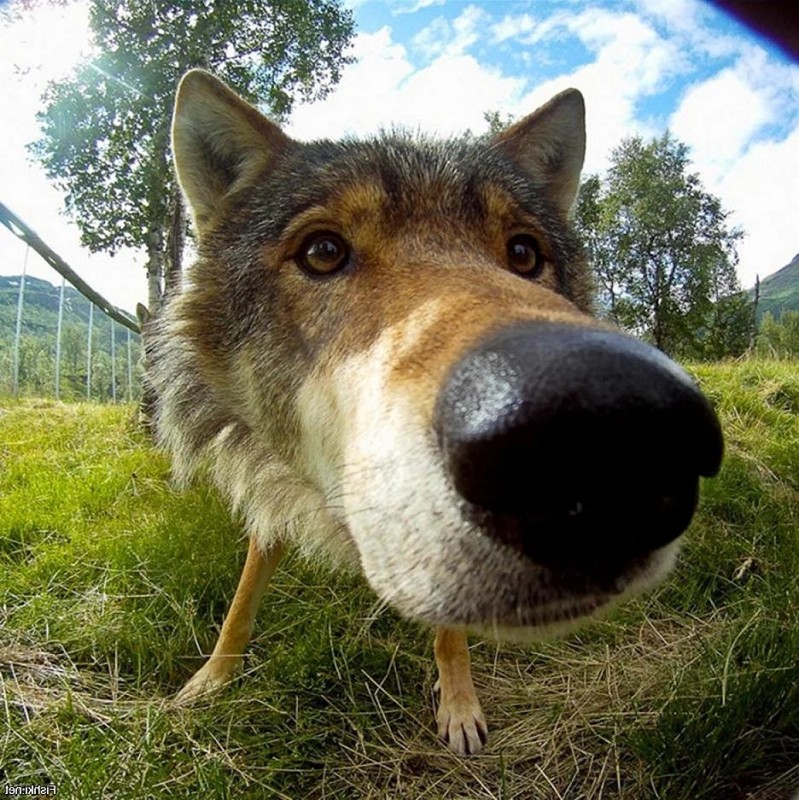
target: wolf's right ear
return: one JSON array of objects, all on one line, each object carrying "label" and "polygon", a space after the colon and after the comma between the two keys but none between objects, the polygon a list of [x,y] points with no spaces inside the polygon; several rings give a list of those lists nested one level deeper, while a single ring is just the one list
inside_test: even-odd
[{"label": "wolf's right ear", "polygon": [[185,74],[178,87],[172,123],[172,145],[177,176],[190,206],[198,233],[202,233],[225,197],[253,178],[282,150],[292,142],[279,128],[210,73],[196,69]]},{"label": "wolf's right ear", "polygon": [[556,96],[543,106],[496,136],[493,142],[495,147],[510,157],[535,180],[566,217],[572,212],[576,200],[585,152],[585,104],[581,93],[575,89],[567,89]]}]

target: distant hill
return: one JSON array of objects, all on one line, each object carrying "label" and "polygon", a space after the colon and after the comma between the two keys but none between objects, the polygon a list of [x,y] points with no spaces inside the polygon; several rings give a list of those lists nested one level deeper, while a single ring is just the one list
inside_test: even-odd
[{"label": "distant hill", "polygon": [[[30,333],[56,332],[60,292],[60,287],[54,286],[47,281],[27,275],[25,279],[23,316],[23,331]],[[13,331],[16,323],[18,296],[21,276],[0,276],[0,338],[6,338],[9,330]],[[76,317],[84,324],[88,323],[88,302],[72,286],[65,286],[65,319]]]},{"label": "distant hill", "polygon": [[[22,329],[24,334],[37,335],[55,334],[57,329],[60,286],[55,286],[45,280],[26,275],[25,281]],[[0,341],[13,337],[15,329],[19,288],[21,276],[0,276]],[[90,302],[71,286],[67,285],[65,291],[63,324],[88,326]],[[95,307],[93,319],[93,327],[99,339],[105,330],[110,335],[110,320]],[[127,334],[124,326],[116,325],[116,340],[120,343],[126,340]]]},{"label": "distant hill", "polygon": [[[799,311],[799,254],[797,254],[790,263],[760,282],[760,294],[757,312],[758,323],[768,310],[775,318],[779,318],[783,310],[794,310]],[[754,288],[748,292],[750,297],[754,299]]]},{"label": "distant hill", "polygon": [[[35,277],[26,276],[21,331],[20,366],[20,384],[25,393],[48,393],[52,390],[55,359],[60,287]],[[80,397],[85,392],[88,348],[88,327],[90,302],[68,284],[65,288],[62,334],[61,387],[63,397]],[[0,394],[9,391],[12,383],[13,345],[15,336],[19,291],[21,276],[0,276]],[[94,398],[110,395],[111,371],[111,320],[95,307],[92,323],[92,381]],[[127,385],[127,355],[128,329],[115,323],[114,333],[116,376],[117,389]],[[131,334],[131,364],[135,365],[139,358],[139,336]]]}]

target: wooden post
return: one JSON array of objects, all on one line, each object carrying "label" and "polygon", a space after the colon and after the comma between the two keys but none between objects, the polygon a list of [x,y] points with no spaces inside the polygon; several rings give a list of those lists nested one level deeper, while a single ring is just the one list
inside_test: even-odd
[{"label": "wooden post", "polygon": [[27,244],[23,264],[23,269],[19,287],[16,322],[14,346],[13,361],[13,373],[12,390],[15,397],[19,394],[19,358],[21,335],[21,328],[24,300],[24,292],[28,258],[31,246]]}]

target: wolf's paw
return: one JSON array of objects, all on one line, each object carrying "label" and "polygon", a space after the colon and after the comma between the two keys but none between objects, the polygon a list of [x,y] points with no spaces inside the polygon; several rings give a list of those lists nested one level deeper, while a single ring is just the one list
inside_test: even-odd
[{"label": "wolf's paw", "polygon": [[217,659],[212,658],[197,671],[178,693],[173,700],[176,705],[187,705],[204,698],[218,691],[232,680],[241,659],[232,658]]},{"label": "wolf's paw", "polygon": [[436,716],[438,735],[452,752],[461,755],[473,755],[481,752],[487,740],[487,725],[479,701],[475,695],[455,697],[446,699],[442,697]]}]

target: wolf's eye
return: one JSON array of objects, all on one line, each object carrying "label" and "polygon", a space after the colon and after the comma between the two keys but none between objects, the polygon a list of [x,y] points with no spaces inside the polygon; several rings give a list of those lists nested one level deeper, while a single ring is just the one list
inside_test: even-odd
[{"label": "wolf's eye", "polygon": [[543,260],[541,256],[537,240],[529,234],[518,234],[511,237],[507,243],[507,255],[510,266],[518,273],[526,277],[536,277],[543,267]]},{"label": "wolf's eye", "polygon": [[304,240],[297,257],[298,264],[307,272],[312,275],[328,275],[341,269],[349,263],[350,249],[346,242],[337,234],[330,232],[319,232],[311,235]]}]

